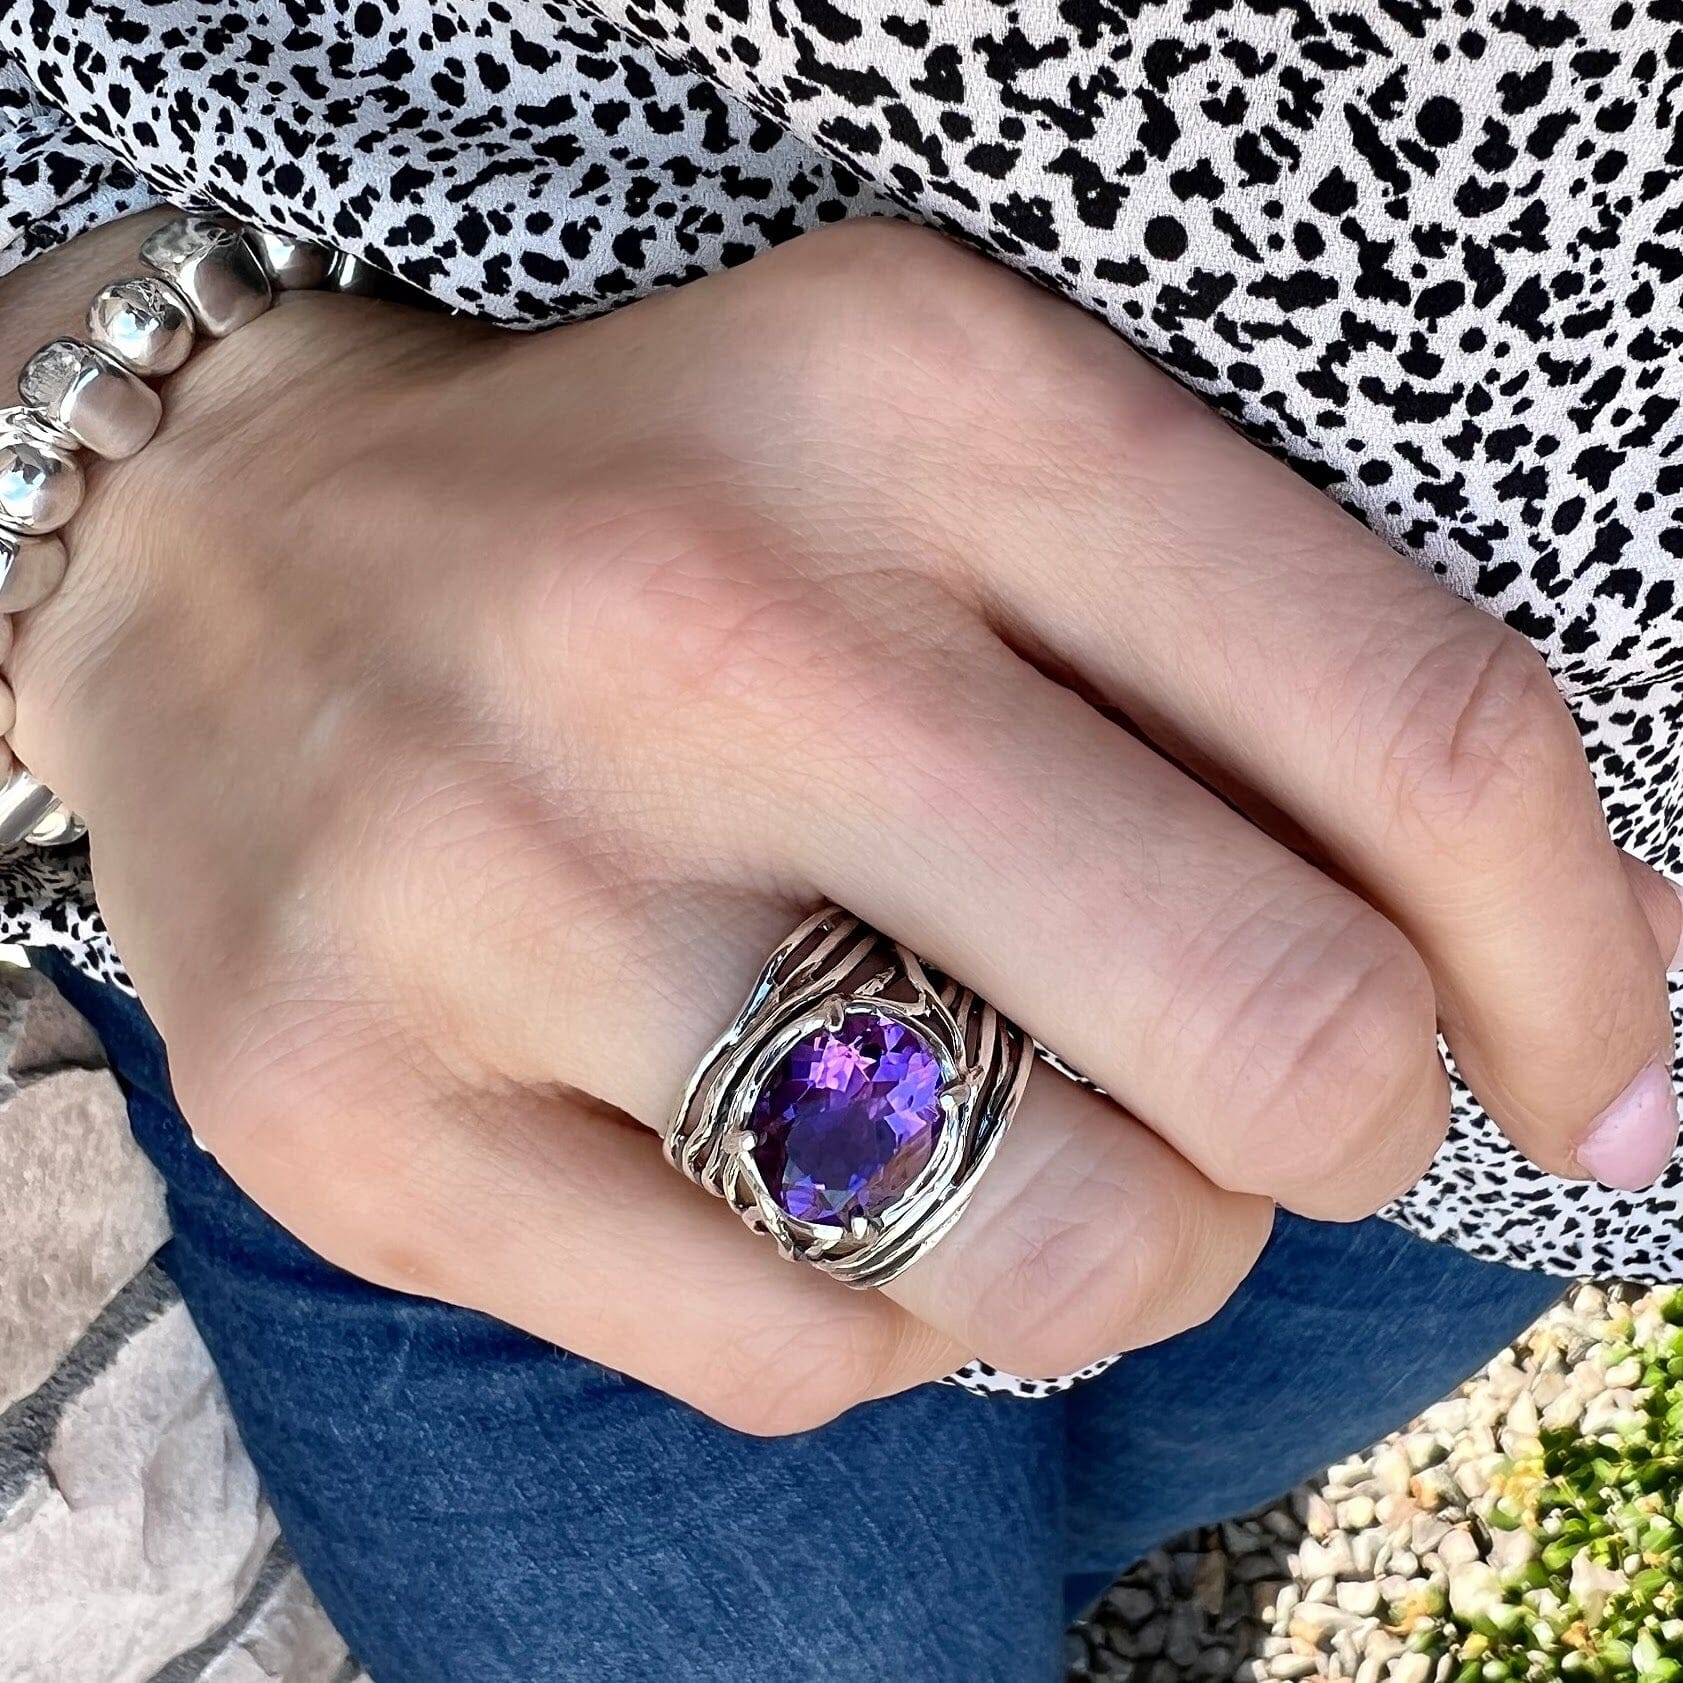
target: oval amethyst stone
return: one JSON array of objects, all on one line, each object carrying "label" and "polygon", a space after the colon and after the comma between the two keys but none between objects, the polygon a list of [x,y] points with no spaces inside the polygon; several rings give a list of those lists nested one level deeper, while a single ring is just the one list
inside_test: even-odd
[{"label": "oval amethyst stone", "polygon": [[847,1011],[840,1030],[821,1029],[802,1039],[772,1068],[748,1124],[757,1138],[752,1157],[770,1197],[790,1216],[805,1222],[844,1226],[855,1216],[875,1217],[902,1195],[930,1160],[945,1117],[939,1101],[944,1082],[940,1060],[930,1043],[914,1027],[871,1010]]}]

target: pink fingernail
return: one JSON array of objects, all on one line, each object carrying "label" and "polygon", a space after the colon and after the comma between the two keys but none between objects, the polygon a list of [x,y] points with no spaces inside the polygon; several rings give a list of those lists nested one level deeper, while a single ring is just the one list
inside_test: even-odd
[{"label": "pink fingernail", "polygon": [[1678,1131],[1678,1104],[1669,1071],[1657,1062],[1646,1067],[1588,1129],[1576,1152],[1579,1165],[1604,1186],[1639,1191],[1651,1185],[1666,1167],[1675,1149]]},{"label": "pink fingernail", "polygon": [[[1683,973],[1683,933],[1680,933],[1679,944],[1668,967],[1668,973]],[[1683,902],[1683,883],[1668,879],[1679,900]]]}]

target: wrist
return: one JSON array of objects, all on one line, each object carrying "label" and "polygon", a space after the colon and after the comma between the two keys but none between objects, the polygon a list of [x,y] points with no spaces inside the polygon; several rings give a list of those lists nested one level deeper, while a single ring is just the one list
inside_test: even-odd
[{"label": "wrist", "polygon": [[6,386],[0,402],[17,402],[12,390],[17,372],[38,347],[61,334],[85,335],[87,305],[104,284],[135,269],[135,254],[151,231],[178,213],[159,206],[93,229],[19,266],[0,279],[0,381]]},{"label": "wrist", "polygon": [[[42,781],[53,782],[51,753],[34,751],[30,698],[59,702],[88,678],[51,654],[63,644],[95,652],[111,628],[113,591],[87,557],[112,553],[100,537],[102,504],[113,501],[127,462],[151,444],[164,412],[157,387],[197,349],[237,331],[270,310],[276,287],[292,280],[318,286],[331,279],[332,259],[322,248],[230,229],[219,219],[184,217],[166,209],[151,211],[85,234],[0,282],[0,372],[11,355],[23,407],[0,408],[0,460],[7,567],[0,623],[7,676],[5,743]],[[0,844],[20,839],[41,802],[32,777],[15,775],[10,753],[0,803]],[[68,591],[62,588],[69,549],[58,528],[75,525],[76,579]],[[74,617],[52,612],[66,594],[76,598]],[[44,629],[48,620],[70,628],[66,638]],[[36,643],[43,658],[28,660],[25,643]],[[132,522],[121,517],[116,531],[133,536]],[[20,638],[25,623],[42,636]],[[90,491],[95,507],[81,507]]]}]

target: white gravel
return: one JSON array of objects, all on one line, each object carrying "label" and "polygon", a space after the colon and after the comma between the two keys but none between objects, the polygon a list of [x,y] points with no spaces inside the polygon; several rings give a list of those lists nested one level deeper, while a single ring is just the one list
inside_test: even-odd
[{"label": "white gravel", "polygon": [[1536,1478],[1540,1429],[1575,1425],[1592,1434],[1635,1412],[1640,1359],[1610,1360],[1620,1341],[1661,1328],[1661,1299],[1585,1285],[1577,1289],[1467,1385],[1387,1441],[1332,1468],[1268,1510],[1178,1540],[1140,1563],[1115,1586],[1094,1618],[1070,1633],[1069,1678],[1154,1683],[1232,1679],[1239,1683],[1321,1678],[1367,1683],[1447,1683],[1460,1662],[1411,1649],[1439,1630],[1446,1609],[1471,1618],[1500,1598],[1505,1577],[1522,1569],[1539,1545],[1529,1532],[1486,1522],[1502,1495],[1523,1502],[1525,1480]]}]

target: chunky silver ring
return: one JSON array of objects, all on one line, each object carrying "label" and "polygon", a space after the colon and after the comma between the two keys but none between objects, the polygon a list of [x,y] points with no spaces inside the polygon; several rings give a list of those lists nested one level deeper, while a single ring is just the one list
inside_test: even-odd
[{"label": "chunky silver ring", "polygon": [[162,403],[157,393],[107,352],[70,336],[49,341],[30,357],[19,377],[18,390],[25,404],[39,410],[48,421],[93,453],[109,459],[124,459],[137,453],[153,436],[162,420]]},{"label": "chunky silver ring", "polygon": [[191,306],[198,329],[212,338],[225,337],[271,308],[273,293],[269,277],[238,227],[210,216],[188,215],[175,218],[154,230],[140,246],[141,263],[171,284]]},{"label": "chunky silver ring", "polygon": [[673,1114],[664,1139],[667,1158],[688,1177],[731,1204],[751,1228],[771,1234],[785,1256],[811,1263],[851,1287],[876,1287],[891,1281],[933,1247],[957,1222],[1012,1118],[1033,1066],[1035,1043],[995,1008],[841,908],[827,907],[802,924],[773,954],[736,1019],[702,1060]]}]

